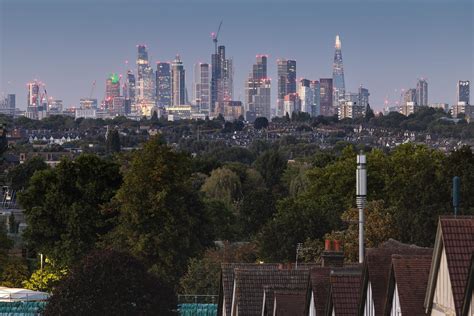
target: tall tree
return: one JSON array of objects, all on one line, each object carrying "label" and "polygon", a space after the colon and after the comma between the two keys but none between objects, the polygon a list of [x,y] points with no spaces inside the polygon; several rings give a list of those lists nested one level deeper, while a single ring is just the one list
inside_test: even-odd
[{"label": "tall tree", "polygon": [[38,156],[26,160],[25,162],[16,166],[8,172],[8,178],[11,183],[11,188],[17,191],[21,190],[27,187],[30,179],[36,171],[44,170],[48,168],[48,166],[42,157]]},{"label": "tall tree", "polygon": [[115,129],[113,129],[109,134],[107,137],[106,144],[106,148],[108,153],[115,153],[120,152],[121,146],[119,132]]},{"label": "tall tree", "polygon": [[221,167],[212,171],[210,176],[205,181],[201,189],[205,194],[208,198],[221,200],[229,205],[231,205],[237,200],[241,198],[242,191],[241,186],[241,182],[238,175],[232,171],[225,167]]},{"label": "tall tree", "polygon": [[98,238],[109,230],[108,215],[101,211],[102,205],[110,201],[121,183],[121,178],[118,165],[100,158],[94,155],[82,155],[74,160],[63,160],[53,169],[48,169],[36,172],[31,179],[28,188],[18,196],[26,217],[27,227],[24,236],[29,245],[52,259],[60,266],[67,266],[76,261],[93,248]]},{"label": "tall tree", "polygon": [[161,279],[174,284],[185,270],[188,258],[195,256],[203,250],[211,241],[211,230],[206,210],[197,193],[191,187],[191,162],[189,156],[176,152],[162,142],[159,137],[153,137],[145,144],[143,148],[135,153],[130,166],[125,175],[124,184],[117,193],[116,198],[117,202],[120,207],[120,217],[118,225],[113,235],[119,246],[144,259],[147,266]]},{"label": "tall tree", "polygon": [[146,271],[146,267],[138,260],[129,254],[108,250],[100,250],[90,254],[72,269],[53,291],[52,295],[44,311],[44,316],[53,315],[153,315],[173,315],[171,311],[175,302],[172,289],[164,285],[155,277]]}]

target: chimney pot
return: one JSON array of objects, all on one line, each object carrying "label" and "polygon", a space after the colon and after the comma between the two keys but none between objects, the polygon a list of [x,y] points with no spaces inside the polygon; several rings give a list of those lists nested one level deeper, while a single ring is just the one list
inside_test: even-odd
[{"label": "chimney pot", "polygon": [[339,252],[341,251],[341,245],[340,240],[334,240],[334,251]]},{"label": "chimney pot", "polygon": [[331,241],[330,239],[326,239],[325,242],[325,251],[330,251],[332,250],[331,247],[332,249],[331,245]]}]

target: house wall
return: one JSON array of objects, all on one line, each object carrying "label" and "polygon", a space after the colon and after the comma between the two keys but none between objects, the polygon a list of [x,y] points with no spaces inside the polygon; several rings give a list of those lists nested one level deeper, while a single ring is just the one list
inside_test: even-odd
[{"label": "house wall", "polygon": [[370,281],[368,282],[366,300],[364,310],[364,316],[374,316],[375,314],[374,304],[372,294],[372,290],[371,283]]},{"label": "house wall", "polygon": [[311,292],[311,298],[309,310],[309,315],[307,316],[316,316],[316,313],[314,299],[314,292]]},{"label": "house wall", "polygon": [[392,303],[391,316],[400,316],[402,315],[401,310],[399,298],[398,289],[397,284],[395,284],[395,288],[394,293],[392,300]]},{"label": "house wall", "polygon": [[453,316],[455,315],[455,308],[450,278],[447,264],[447,260],[444,247],[443,248],[437,278],[435,291],[433,299],[432,311],[431,315],[436,316],[440,315]]}]

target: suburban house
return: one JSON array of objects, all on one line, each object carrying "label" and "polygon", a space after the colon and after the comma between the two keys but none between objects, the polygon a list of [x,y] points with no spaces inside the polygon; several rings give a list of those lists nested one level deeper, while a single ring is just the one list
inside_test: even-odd
[{"label": "suburban house", "polygon": [[426,313],[433,316],[444,315],[461,315],[469,275],[472,262],[472,255],[474,252],[474,216],[442,216],[439,220],[433,255],[425,298],[424,305]]},{"label": "suburban house", "polygon": [[386,297],[385,316],[421,315],[425,315],[424,305],[423,307],[425,293],[428,280],[432,256],[430,255],[421,256],[413,255],[392,255],[392,263],[389,275],[388,291]]},{"label": "suburban house", "polygon": [[360,292],[361,276],[362,270],[358,265],[354,267],[344,268],[336,268],[331,271],[330,280],[330,285],[328,303],[326,309],[326,315],[331,316],[337,315],[346,316],[357,315]]},{"label": "suburban house", "polygon": [[367,249],[363,265],[361,292],[358,315],[363,316],[380,316],[384,315],[384,311],[390,270],[392,263],[392,255],[396,254],[427,255],[432,255],[432,249],[419,247],[412,245],[408,245],[391,239],[384,243],[378,248],[371,248]]}]

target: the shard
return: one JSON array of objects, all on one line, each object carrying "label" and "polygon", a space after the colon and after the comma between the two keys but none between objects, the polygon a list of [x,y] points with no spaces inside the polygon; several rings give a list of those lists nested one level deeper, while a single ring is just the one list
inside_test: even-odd
[{"label": "the shard", "polygon": [[345,94],[345,85],[344,76],[343,61],[342,57],[341,42],[338,34],[335,41],[335,52],[333,66],[333,106],[339,106],[339,100],[344,98]]}]

